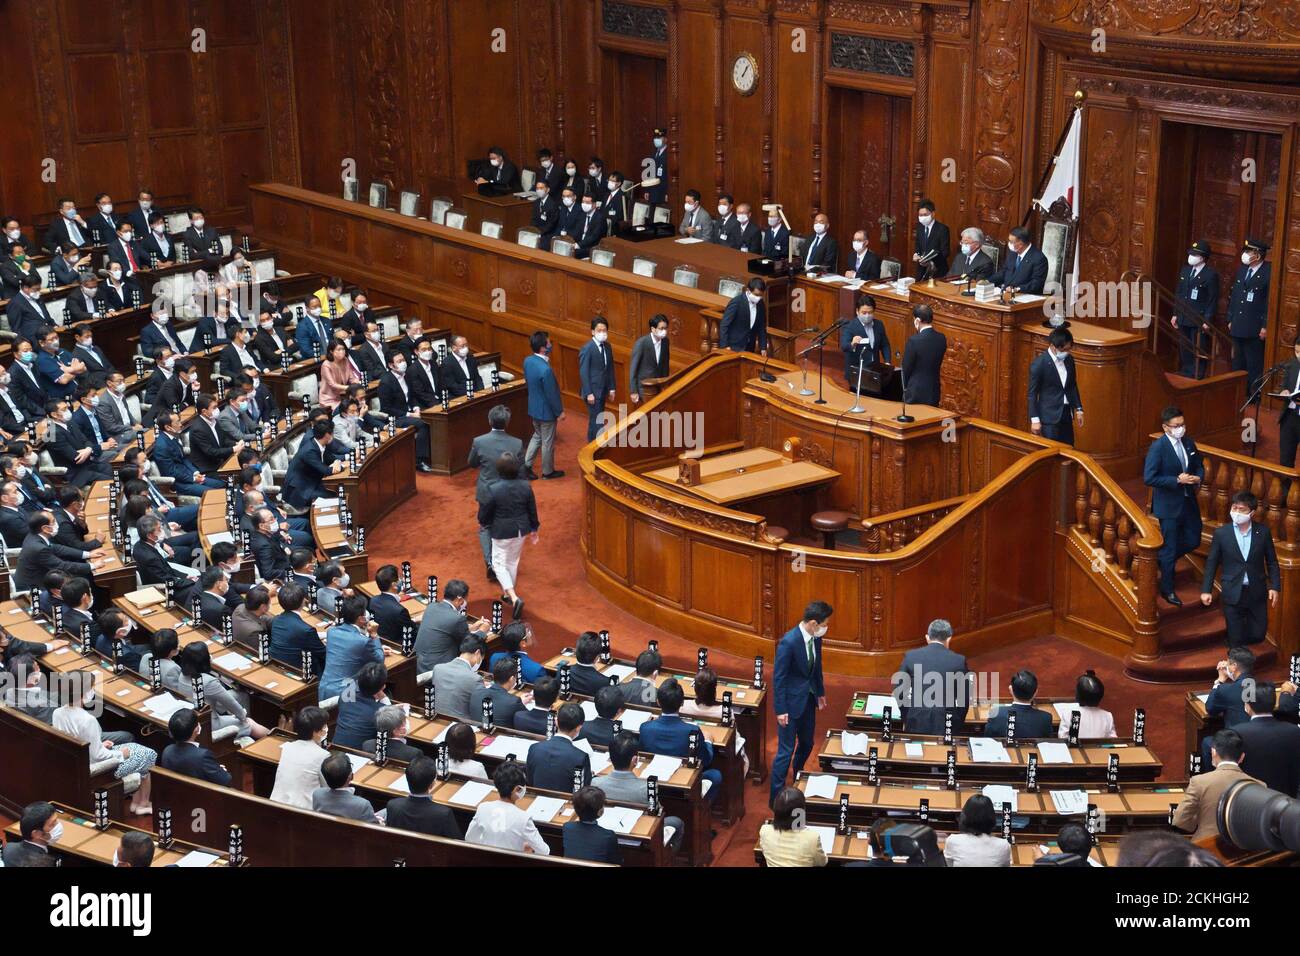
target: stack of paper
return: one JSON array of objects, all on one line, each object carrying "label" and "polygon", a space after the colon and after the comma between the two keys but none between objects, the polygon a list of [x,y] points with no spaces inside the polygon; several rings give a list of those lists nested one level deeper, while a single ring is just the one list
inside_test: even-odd
[{"label": "stack of paper", "polygon": [[835,827],[808,825],[806,828],[811,831],[816,833],[819,838],[824,853],[828,856],[832,853],[836,831]]},{"label": "stack of paper", "polygon": [[704,240],[692,237],[684,237],[676,240],[677,243],[682,244],[695,244],[703,242]]},{"label": "stack of paper", "polygon": [[207,537],[209,545],[221,543],[234,543],[234,538],[233,533],[228,532],[219,532],[208,534]]},{"label": "stack of paper", "polygon": [[654,713],[647,711],[642,711],[627,709],[622,713],[621,718],[623,729],[630,732],[636,732],[647,721],[654,718]]},{"label": "stack of paper", "polygon": [[973,737],[969,740],[972,761],[984,763],[1010,763],[1011,759],[1004,745],[999,741],[993,738]]},{"label": "stack of paper", "polygon": [[912,758],[924,758],[924,746],[922,743],[909,741],[904,743],[905,756]]},{"label": "stack of paper", "polygon": [[313,505],[314,510],[320,511],[338,508],[339,502],[339,497],[332,498],[320,498],[316,499]]},{"label": "stack of paper", "polygon": [[624,807],[606,806],[598,822],[601,826],[620,834],[630,834],[643,815],[642,811],[632,808]]},{"label": "stack of paper", "polygon": [[193,708],[193,703],[174,697],[170,693],[164,692],[143,701],[142,706],[160,720],[169,720],[172,715],[180,709]]},{"label": "stack of paper", "polygon": [[1063,742],[1050,742],[1040,741],[1037,747],[1042,763],[1073,764],[1073,759],[1068,744]]},{"label": "stack of paper", "polygon": [[352,766],[352,770],[354,774],[366,766],[371,763],[371,758],[361,754],[348,753],[347,756]]},{"label": "stack of paper", "polygon": [[867,755],[869,735],[865,733],[854,733],[847,731],[841,731],[841,747],[845,756],[862,755]]},{"label": "stack of paper", "polygon": [[397,777],[388,785],[390,789],[403,793],[410,794],[409,784],[404,773]]},{"label": "stack of paper", "polygon": [[808,777],[805,792],[806,796],[834,800],[839,783],[837,775],[815,774]]},{"label": "stack of paper", "polygon": [[209,853],[195,850],[188,853],[177,861],[175,865],[179,868],[204,868],[219,860],[219,856]]},{"label": "stack of paper", "polygon": [[1006,785],[987,785],[982,790],[983,795],[989,798],[997,810],[1001,810],[1002,805],[1008,804],[1013,812],[1018,809],[1017,792],[1014,787]]},{"label": "stack of paper", "polygon": [[634,672],[635,668],[631,665],[612,663],[601,671],[602,675],[607,678],[612,676],[621,682],[628,676]]},{"label": "stack of paper", "polygon": [[663,755],[656,755],[645,767],[638,772],[638,776],[645,778],[652,776],[657,777],[659,781],[666,782],[673,776],[682,765],[682,759]]},{"label": "stack of paper", "polygon": [[318,527],[328,527],[340,525],[340,517],[338,513],[332,514],[318,514],[315,519],[315,522]]},{"label": "stack of paper", "polygon": [[490,784],[479,781],[468,781],[461,786],[451,798],[451,802],[468,807],[476,807],[490,793],[494,791],[494,787]]},{"label": "stack of paper", "polygon": [[1085,792],[1081,790],[1054,790],[1049,793],[1057,813],[1064,815],[1085,814],[1087,810],[1087,797]]},{"label": "stack of paper", "polygon": [[594,701],[582,701],[581,705],[583,712],[585,721],[591,721],[596,719],[600,716],[596,710]]},{"label": "stack of paper", "polygon": [[519,761],[525,760],[528,752],[534,741],[523,738],[503,735],[498,735],[482,748],[483,755],[504,759],[513,753]]},{"label": "stack of paper", "polygon": [[593,776],[599,774],[610,765],[611,761],[605,753],[595,751],[587,739],[580,739],[574,743],[576,747],[588,754],[591,766],[591,771]]},{"label": "stack of paper", "polygon": [[223,670],[236,671],[247,669],[252,667],[252,662],[242,655],[236,652],[228,652],[220,657],[213,659],[211,663],[216,667]]},{"label": "stack of paper", "polygon": [[897,700],[892,695],[868,694],[865,707],[865,715],[873,717],[882,717],[885,706],[891,708],[891,719],[898,720],[901,715],[901,708]]},{"label": "stack of paper", "polygon": [[1052,705],[1057,713],[1061,722],[1068,727],[1073,713],[1080,709],[1080,705],[1075,702],[1057,702]]},{"label": "stack of paper", "polygon": [[538,795],[534,797],[526,812],[531,819],[537,822],[550,822],[564,806],[564,801],[558,798]]}]

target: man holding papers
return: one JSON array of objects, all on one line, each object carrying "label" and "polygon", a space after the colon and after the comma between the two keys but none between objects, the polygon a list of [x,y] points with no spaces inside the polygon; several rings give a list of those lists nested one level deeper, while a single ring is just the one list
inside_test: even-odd
[{"label": "man holding papers", "polygon": [[778,751],[771,770],[770,806],[784,787],[791,763],[796,777],[810,755],[814,745],[816,711],[826,707],[822,665],[822,641],[828,630],[828,621],[834,610],[825,601],[812,601],[805,610],[802,621],[783,636],[778,644],[772,684],[772,692],[778,727]]}]

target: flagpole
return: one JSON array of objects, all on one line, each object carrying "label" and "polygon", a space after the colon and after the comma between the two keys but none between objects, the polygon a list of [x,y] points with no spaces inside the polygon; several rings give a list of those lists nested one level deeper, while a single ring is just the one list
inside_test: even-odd
[{"label": "flagpole", "polygon": [[1055,167],[1057,158],[1074,121],[1075,114],[1083,108],[1086,94],[1081,90],[1076,90],[1074,94],[1074,106],[1059,135],[1052,152],[1051,160],[1042,174],[1038,183],[1032,194],[1030,206],[1023,217],[1020,226],[1025,226],[1033,214],[1035,205],[1035,201],[1045,187]]}]

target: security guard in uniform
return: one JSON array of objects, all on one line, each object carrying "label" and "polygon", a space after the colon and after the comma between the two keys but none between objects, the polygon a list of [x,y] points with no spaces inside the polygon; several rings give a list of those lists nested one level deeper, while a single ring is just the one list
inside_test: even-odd
[{"label": "security guard in uniform", "polygon": [[[1241,255],[1241,264],[1230,292],[1227,316],[1229,331],[1234,343],[1232,369],[1247,371],[1246,392],[1249,397],[1258,388],[1264,368],[1265,343],[1267,332],[1267,313],[1271,272],[1270,264],[1264,260],[1269,248],[1269,244],[1257,239],[1247,239]],[[1259,396],[1255,396],[1255,404],[1259,403]]]},{"label": "security guard in uniform", "polygon": [[658,179],[658,184],[648,188],[646,196],[648,202],[652,204],[664,204],[667,200],[668,190],[667,157],[668,148],[665,129],[656,127],[653,131],[653,144],[654,150],[649,160],[653,167],[652,177]]}]

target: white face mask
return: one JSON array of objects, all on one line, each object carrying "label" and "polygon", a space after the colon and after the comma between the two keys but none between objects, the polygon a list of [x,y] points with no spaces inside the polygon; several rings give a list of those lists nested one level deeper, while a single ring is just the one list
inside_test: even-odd
[{"label": "white face mask", "polygon": [[610,192],[617,192],[620,188],[620,184],[616,181],[611,180],[607,182],[607,187]]},{"label": "white face mask", "polygon": [[99,206],[100,211],[105,214],[111,214],[113,210],[113,205],[110,201],[110,203],[104,203]]},{"label": "white face mask", "polygon": [[599,168],[594,166],[588,167],[588,172],[589,176],[594,178],[599,175]]},{"label": "white face mask", "polygon": [[823,638],[828,632],[828,625],[821,625],[820,627],[816,627],[813,631],[813,636],[817,638]]},{"label": "white face mask", "polygon": [[89,397],[89,403],[91,407],[97,407],[100,401],[99,396],[95,395]]},{"label": "white face mask", "polygon": [[343,589],[347,588],[350,584],[350,574],[344,573],[337,581],[338,588]]},{"label": "white face mask", "polygon": [[572,166],[567,166],[566,171],[567,175],[572,176],[576,175],[576,167]]},{"label": "white face mask", "polygon": [[723,204],[719,204],[717,208],[718,214],[724,218],[729,215],[730,209],[729,205]]},{"label": "white face mask", "polygon": [[133,232],[128,231],[121,234],[121,237],[124,242],[131,242],[133,239]]},{"label": "white face mask", "polygon": [[582,208],[585,213],[591,213],[594,209],[594,205],[590,202],[584,201],[582,205]]},{"label": "white face mask", "polygon": [[164,224],[159,224],[152,227],[153,233],[160,236],[164,234],[165,228]]},{"label": "white face mask", "polygon": [[918,215],[918,222],[923,226],[929,226],[933,220],[933,217],[929,215]]},{"label": "white face mask", "polygon": [[201,231],[204,229],[205,223],[205,219],[195,219],[192,224],[195,229]]},{"label": "white face mask", "polygon": [[62,837],[64,831],[62,821],[58,821],[51,829],[47,835],[49,843],[57,843]]},{"label": "white face mask", "polygon": [[594,340],[598,343],[602,343],[606,342],[608,337],[607,332],[598,331],[593,334]]},{"label": "white face mask", "polygon": [[1189,255],[1187,259],[1189,265],[1194,267],[1198,266],[1204,262],[1204,257],[1197,255]]},{"label": "white face mask", "polygon": [[661,137],[656,137],[653,141],[654,145],[656,149],[664,147],[665,140]]},{"label": "white face mask", "polygon": [[174,359],[169,357],[163,362],[163,367],[168,370],[172,370],[174,366]]},{"label": "white face mask", "polygon": [[322,313],[322,308],[314,308],[309,310],[309,315],[314,318],[319,317]]},{"label": "white face mask", "polygon": [[456,355],[462,359],[467,357],[469,352],[468,347],[463,346],[454,350]]},{"label": "white face mask", "polygon": [[967,243],[963,243],[961,247],[964,254],[968,257],[974,255],[977,249],[975,245]]},{"label": "white face mask", "polygon": [[191,372],[189,376],[189,380],[191,384],[196,384],[199,379],[198,372]]},{"label": "white face mask", "polygon": [[1249,512],[1242,512],[1234,510],[1230,512],[1230,516],[1233,523],[1238,526],[1243,526],[1249,524],[1253,515]]},{"label": "white face mask", "polygon": [[267,321],[259,323],[260,328],[265,330],[269,330],[273,329],[274,325],[273,321]]},{"label": "white face mask", "polygon": [[432,358],[432,351],[428,350],[419,350],[418,355],[419,359],[424,362],[429,362]]},{"label": "white face mask", "polygon": [[65,410],[59,414],[59,418],[62,422],[66,423],[70,421],[72,415],[71,411]]},{"label": "white face mask", "polygon": [[573,207],[575,200],[573,196],[564,196],[563,199],[563,204],[567,207]]},{"label": "white face mask", "polygon": [[755,294],[751,292],[747,292],[746,296],[749,302],[756,304],[761,301],[761,296]]},{"label": "white face mask", "polygon": [[667,331],[662,329],[652,329],[652,335],[655,340],[661,340],[665,339],[667,335]]},{"label": "white face mask", "polygon": [[742,224],[748,223],[750,218],[749,214],[745,213],[737,213],[737,220]]},{"label": "white face mask", "polygon": [[169,317],[164,313],[160,314],[156,314],[154,317],[154,322],[160,325],[165,325],[169,322]]},{"label": "white face mask", "polygon": [[1185,426],[1180,426],[1169,429],[1168,434],[1175,439],[1182,439],[1184,436],[1186,431]]},{"label": "white face mask", "polygon": [[548,190],[544,189],[540,189],[536,191],[539,201],[544,202],[548,196]]},{"label": "white face mask", "polygon": [[780,225],[780,221],[779,217],[772,216],[768,220],[769,226],[775,229]]},{"label": "white face mask", "polygon": [[12,241],[18,240],[21,234],[21,231],[17,229],[11,230],[6,233],[7,237]]},{"label": "white face mask", "polygon": [[77,218],[77,212],[75,208],[63,211],[63,215],[64,217],[71,220]]},{"label": "white face mask", "polygon": [[367,332],[366,336],[370,341],[375,342],[381,342],[381,333],[377,330],[375,331]]},{"label": "white face mask", "polygon": [[115,269],[110,271],[111,278],[115,281],[120,280],[122,276],[122,271],[119,269]]},{"label": "white face mask", "polygon": [[687,213],[691,213],[695,210],[696,206],[693,202],[684,202],[684,208]]},{"label": "white face mask", "polygon": [[490,162],[493,167],[501,167],[501,160],[497,159],[491,159]]},{"label": "white face mask", "polygon": [[543,159],[540,164],[543,168],[549,170],[553,165],[553,161],[548,159]]},{"label": "white face mask", "polygon": [[406,370],[407,367],[405,362],[396,362],[393,366],[394,372],[399,375],[403,374]]},{"label": "white face mask", "polygon": [[821,235],[825,233],[827,228],[826,224],[822,223],[815,223],[813,228],[816,234]]},{"label": "white face mask", "polygon": [[862,252],[866,247],[865,241],[855,240],[852,244],[855,252]]},{"label": "white face mask", "polygon": [[1253,257],[1251,252],[1245,251],[1241,254],[1241,260],[1244,265],[1251,266]]}]

